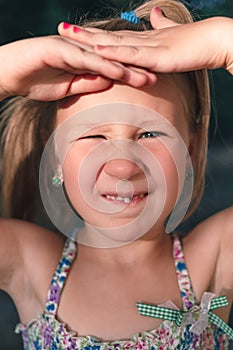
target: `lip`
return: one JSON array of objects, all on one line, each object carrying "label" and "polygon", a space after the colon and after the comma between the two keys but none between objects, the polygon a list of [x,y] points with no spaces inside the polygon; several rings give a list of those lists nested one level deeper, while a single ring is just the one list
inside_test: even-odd
[{"label": "lip", "polygon": [[139,193],[134,193],[132,197],[132,193],[128,195],[124,193],[125,194],[115,193],[111,193],[103,194],[102,196],[106,201],[120,205],[133,206],[134,206],[142,202],[147,198],[148,194],[147,192],[137,192]]}]

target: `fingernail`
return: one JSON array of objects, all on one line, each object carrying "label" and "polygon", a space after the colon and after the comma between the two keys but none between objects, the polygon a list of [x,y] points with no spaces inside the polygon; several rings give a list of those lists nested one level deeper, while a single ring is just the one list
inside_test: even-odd
[{"label": "fingernail", "polygon": [[68,29],[71,25],[69,23],[65,22],[63,22],[63,29]]},{"label": "fingernail", "polygon": [[158,7],[154,7],[153,11],[154,10],[157,14],[162,14],[162,12],[160,8]]},{"label": "fingernail", "polygon": [[100,45],[96,45],[96,47],[98,50],[102,50],[106,48],[106,46]]},{"label": "fingernail", "polygon": [[75,26],[73,26],[73,32],[76,33],[80,32],[81,30],[79,27]]}]

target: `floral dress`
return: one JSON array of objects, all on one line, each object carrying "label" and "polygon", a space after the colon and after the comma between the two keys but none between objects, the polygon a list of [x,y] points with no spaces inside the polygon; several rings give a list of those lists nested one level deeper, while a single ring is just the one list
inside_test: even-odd
[{"label": "floral dress", "polygon": [[229,343],[229,339],[233,339],[233,330],[211,311],[217,308],[228,305],[226,298],[222,296],[216,298],[210,293],[204,293],[200,305],[197,305],[196,300],[186,266],[182,249],[182,245],[180,240],[177,236],[173,236],[173,255],[183,306],[182,310],[177,309],[170,301],[163,306],[151,305],[139,302],[135,305],[142,316],[160,318],[163,320],[159,327],[151,331],[146,331],[140,334],[135,334],[130,340],[103,342],[92,336],[79,336],[76,332],[68,331],[65,324],[58,321],[56,315],[62,291],[72,263],[76,255],[76,244],[71,240],[67,240],[63,250],[62,256],[52,279],[44,312],[38,314],[37,318],[31,321],[28,325],[18,324],[16,328],[16,333],[22,333],[22,336],[25,350],[111,350],[141,349],[160,350],[170,349],[187,350],[199,350],[228,349]]}]

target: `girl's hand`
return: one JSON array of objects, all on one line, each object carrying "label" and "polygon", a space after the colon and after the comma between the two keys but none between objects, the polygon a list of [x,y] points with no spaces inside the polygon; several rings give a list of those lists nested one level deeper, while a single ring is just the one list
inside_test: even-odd
[{"label": "girl's hand", "polygon": [[166,18],[158,8],[154,8],[151,12],[151,21],[154,31],[138,32],[128,31],[108,32],[97,29],[89,29],[80,28],[76,29],[76,33],[70,29],[66,31],[59,27],[60,34],[93,46],[95,52],[105,58],[123,63],[147,68],[156,72],[179,72],[205,68],[213,68],[223,67],[233,74],[233,47],[232,43],[233,31],[233,20],[229,18],[217,17],[193,23],[180,25]]},{"label": "girl's hand", "polygon": [[0,47],[0,99],[14,95],[19,95],[38,100],[54,100],[61,99],[70,95],[95,91],[104,89],[111,85],[113,80],[119,80],[130,84],[134,86],[139,86],[151,83],[156,79],[154,74],[144,71],[133,71],[119,63],[112,62],[94,53],[91,47],[79,44],[69,39],[58,36],[43,37],[26,39],[14,42]]}]

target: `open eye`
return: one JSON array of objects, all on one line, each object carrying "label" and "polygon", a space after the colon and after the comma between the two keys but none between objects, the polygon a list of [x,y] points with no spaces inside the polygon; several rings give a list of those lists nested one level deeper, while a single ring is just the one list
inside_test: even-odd
[{"label": "open eye", "polygon": [[156,138],[161,136],[165,136],[167,135],[163,132],[157,131],[148,131],[143,133],[142,132],[139,136],[139,139],[146,138]]}]

